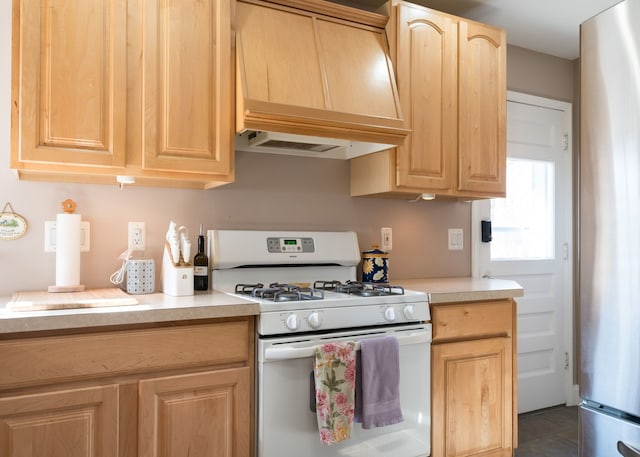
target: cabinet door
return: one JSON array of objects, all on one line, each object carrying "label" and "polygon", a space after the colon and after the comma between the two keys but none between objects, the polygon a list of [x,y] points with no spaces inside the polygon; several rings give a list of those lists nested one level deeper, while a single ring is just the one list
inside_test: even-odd
[{"label": "cabinet door", "polygon": [[480,196],[504,196],[506,191],[506,35],[504,31],[483,24],[461,21],[459,25],[459,83],[458,190],[472,195],[476,193]]},{"label": "cabinet door", "polygon": [[23,168],[29,164],[46,164],[49,170],[64,170],[65,164],[124,167],[125,161],[126,100],[126,2],[122,0],[13,0],[12,129],[12,168]]},{"label": "cabinet door", "polygon": [[170,457],[180,455],[188,455],[192,457],[249,457],[251,448],[250,425],[250,369],[246,367],[144,380],[139,382],[139,457]]},{"label": "cabinet door", "polygon": [[226,174],[231,172],[233,152],[233,97],[231,49],[231,2],[227,0],[150,0],[144,2],[143,57],[143,138],[142,169],[149,170]]},{"label": "cabinet door", "polygon": [[405,117],[412,130],[404,144],[397,149],[397,186],[410,187],[428,190],[450,191],[454,185],[457,148],[457,24],[453,18],[433,11],[400,3],[397,7],[398,32],[396,68],[399,94]]},{"label": "cabinet door", "polygon": [[432,457],[477,456],[512,456],[512,353],[511,338],[492,338],[488,339],[432,345],[433,366],[432,370]]},{"label": "cabinet door", "polygon": [[103,386],[0,398],[0,455],[8,457],[45,457],[56,456],[75,457],[116,456],[118,444],[118,385]]}]

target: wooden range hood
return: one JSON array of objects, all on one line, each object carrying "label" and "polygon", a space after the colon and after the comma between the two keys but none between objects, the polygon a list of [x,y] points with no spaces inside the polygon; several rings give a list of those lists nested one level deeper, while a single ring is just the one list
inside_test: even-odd
[{"label": "wooden range hood", "polygon": [[[402,114],[384,28],[388,17],[322,0],[239,0],[236,8],[236,150],[322,156],[332,146],[316,144],[323,139],[347,140],[346,155],[333,157],[348,158],[402,144],[408,132]],[[251,141],[265,132],[287,134],[286,142],[279,136],[274,140],[275,150],[269,150],[265,142],[259,147],[251,147]],[[307,150],[305,145],[316,145]]]}]

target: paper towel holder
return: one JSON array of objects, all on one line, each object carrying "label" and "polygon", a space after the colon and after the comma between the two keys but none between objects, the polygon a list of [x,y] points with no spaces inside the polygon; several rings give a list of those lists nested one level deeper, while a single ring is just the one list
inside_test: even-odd
[{"label": "paper towel holder", "polygon": [[[48,292],[52,293],[71,292],[80,292],[85,290],[85,286],[79,283],[79,271],[77,272],[78,280],[78,284],[59,284],[58,274],[56,274],[56,285],[50,286],[48,288]],[[64,214],[64,216],[73,214],[76,208],[76,202],[71,199],[66,199],[61,203]],[[56,251],[56,256],[61,255],[60,254],[61,250],[59,245]],[[58,258],[56,257],[56,268],[59,268]],[[78,245],[78,257],[80,251]],[[78,236],[78,242],[80,241]],[[78,267],[79,270],[79,264]]]}]

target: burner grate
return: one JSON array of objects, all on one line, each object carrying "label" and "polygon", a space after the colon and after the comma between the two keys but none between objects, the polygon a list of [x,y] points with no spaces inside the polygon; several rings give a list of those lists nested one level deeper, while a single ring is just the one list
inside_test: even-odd
[{"label": "burner grate", "polygon": [[364,297],[377,296],[400,295],[404,295],[404,288],[400,286],[396,286],[385,284],[368,283],[353,281],[347,281],[346,283],[337,285],[335,290],[338,292]]},{"label": "burner grate", "polygon": [[322,300],[324,297],[324,291],[330,291],[350,295],[356,297],[368,297],[402,295],[405,293],[403,287],[386,284],[368,283],[353,281],[342,282],[337,280],[318,280],[313,283],[313,287],[308,287],[306,283],[297,284],[281,283],[275,282],[266,286],[262,283],[248,284],[237,284],[234,291],[238,294],[249,295],[253,297],[277,302],[282,301],[291,301]]},{"label": "burner grate", "polygon": [[324,294],[323,290],[291,284],[273,283],[266,287],[260,282],[255,284],[236,284],[235,289],[236,293],[241,294],[250,295],[254,297],[276,302],[293,301],[320,300],[324,299]]}]

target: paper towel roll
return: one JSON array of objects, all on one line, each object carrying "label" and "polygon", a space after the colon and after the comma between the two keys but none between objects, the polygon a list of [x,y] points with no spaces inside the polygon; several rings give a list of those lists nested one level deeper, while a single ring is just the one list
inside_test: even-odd
[{"label": "paper towel roll", "polygon": [[77,214],[72,214],[62,213],[57,215],[56,224],[56,286],[61,287],[76,286],[80,284],[80,260],[81,238],[81,215]]}]

